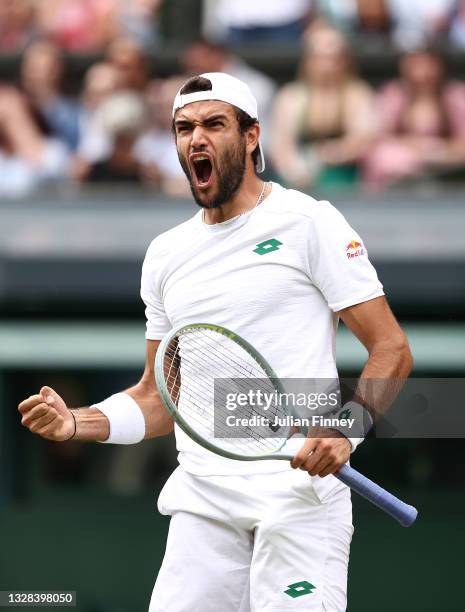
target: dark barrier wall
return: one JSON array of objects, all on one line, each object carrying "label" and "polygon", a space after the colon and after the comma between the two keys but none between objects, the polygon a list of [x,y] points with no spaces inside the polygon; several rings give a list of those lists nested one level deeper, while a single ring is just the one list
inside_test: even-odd
[{"label": "dark barrier wall", "polygon": [[[146,610],[154,580],[163,556],[168,520],[156,512],[156,497],[175,463],[174,443],[171,439],[148,441],[135,447],[113,447],[95,444],[53,444],[37,438],[21,428],[14,407],[23,395],[34,392],[41,382],[52,384],[65,396],[86,404],[99,397],[129,385],[139,375],[138,371],[77,371],[66,371],[10,371],[5,380],[2,404],[3,427],[9,420],[8,463],[2,455],[2,479],[8,479],[12,485],[9,498],[0,501],[0,590],[77,590],[79,612],[134,612]],[[349,583],[349,612],[390,612],[394,609],[411,612],[434,612],[438,610],[461,609],[463,598],[461,584],[465,540],[462,441],[367,440],[353,457],[353,465],[419,508],[420,516],[413,528],[405,529],[361,499],[354,497],[354,534]]]},{"label": "dark barrier wall", "polygon": [[[106,190],[71,195],[67,198],[53,196],[32,202],[19,202],[0,205],[0,314],[78,316],[123,314],[141,316],[142,308],[139,293],[141,264],[146,250],[153,237],[194,215],[198,208],[191,202],[157,198],[148,192],[111,192],[111,197]],[[411,193],[396,193],[377,199],[358,194],[348,195],[334,202],[362,237],[397,315],[403,317],[438,316],[449,320],[463,317],[465,310],[465,276],[463,272],[465,257],[463,191],[442,192],[440,207],[436,194],[418,196]]]}]

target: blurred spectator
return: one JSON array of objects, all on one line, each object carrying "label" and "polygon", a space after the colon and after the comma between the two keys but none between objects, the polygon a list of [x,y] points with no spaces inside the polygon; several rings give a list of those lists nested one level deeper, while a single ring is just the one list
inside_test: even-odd
[{"label": "blurred spectator", "polygon": [[283,87],[278,94],[274,110],[271,129],[272,137],[271,148],[272,160],[276,169],[287,184],[300,188],[335,188],[356,182],[358,175],[358,163],[362,159],[371,143],[377,128],[373,95],[370,87],[355,75],[349,49],[341,32],[325,26],[319,26],[306,33],[305,48],[300,71],[300,79]]},{"label": "blurred spectator", "polygon": [[328,19],[335,26],[348,32],[356,31],[357,32],[381,34],[389,32],[390,28],[390,17],[388,4],[389,0],[319,0],[318,5],[320,14]]},{"label": "blurred spectator", "polygon": [[181,59],[181,64],[185,72],[189,75],[195,75],[207,72],[225,72],[242,80],[248,84],[257,99],[264,140],[264,145],[266,148],[266,139],[268,132],[267,126],[274,96],[276,92],[276,85],[270,77],[251,67],[225,47],[221,45],[203,40],[199,40],[192,43],[183,53]]},{"label": "blurred spectator", "polygon": [[113,94],[119,91],[133,91],[143,95],[148,79],[148,67],[145,55],[139,45],[127,38],[117,38],[109,46],[106,51],[107,61],[96,64],[87,71],[84,82],[84,86],[81,98],[83,106],[80,129],[81,134],[76,156],[73,161],[71,173],[73,178],[79,181],[84,179],[95,165],[108,159],[112,151],[113,144],[108,130],[104,129],[100,120],[97,116],[101,105]]},{"label": "blurred spectator", "polygon": [[347,33],[351,32],[356,27],[357,17],[357,0],[318,0],[318,13],[319,17],[326,19],[331,25]]},{"label": "blurred spectator", "polygon": [[142,96],[132,91],[122,91],[113,94],[101,103],[96,112],[95,120],[111,143],[111,150],[106,159],[92,164],[86,177],[87,182],[143,182],[143,171],[134,154],[134,145],[146,125],[147,117],[147,108]]},{"label": "blurred spectator", "polygon": [[417,176],[426,172],[441,173],[453,168],[465,168],[465,84],[446,80],[444,63],[439,55],[429,49],[420,49],[403,55],[400,62],[400,79],[387,84],[379,95],[379,105],[383,131],[384,135],[368,155],[366,165],[366,179],[371,187],[380,188],[398,180]]},{"label": "blurred spectator", "polygon": [[449,35],[451,43],[456,46],[463,48],[465,47],[465,0],[456,0],[456,1],[451,12],[449,27]]},{"label": "blurred spectator", "polygon": [[445,33],[447,28],[449,15],[455,0],[388,0],[389,10],[394,29],[393,34],[393,41],[402,49],[407,49],[419,44],[425,40],[430,41]]},{"label": "blurred spectator", "polygon": [[156,44],[158,37],[157,17],[162,0],[0,0],[0,50],[20,50],[36,36],[46,37],[68,52],[96,52],[105,48],[114,38],[123,36],[133,40],[137,44],[146,48]]},{"label": "blurred spectator", "polygon": [[122,88],[122,84],[123,80],[120,72],[115,66],[108,62],[103,61],[92,65],[85,74],[81,99],[88,112],[92,113],[109,95]]},{"label": "blurred spectator", "polygon": [[14,52],[20,51],[30,42],[36,37],[35,17],[33,0],[0,0],[0,51],[5,52]]},{"label": "blurred spectator", "polygon": [[[179,162],[172,130],[172,107],[174,98],[177,92],[187,79],[184,75],[163,80],[153,81],[149,86],[147,92],[147,100],[149,108],[149,130],[141,136],[135,146],[135,156],[144,167],[152,170],[151,176],[153,185],[157,187],[167,195],[175,197],[187,197],[190,193],[190,187]],[[150,179],[148,171],[146,175]]]},{"label": "blurred spectator", "polygon": [[391,32],[394,41],[400,48],[405,49],[424,40],[431,40],[446,33],[450,11],[457,0],[318,0],[319,13],[330,20],[332,24],[348,32],[356,32],[380,34]]},{"label": "blurred spectator", "polygon": [[70,150],[74,151],[78,145],[79,135],[80,107],[76,101],[64,96],[61,92],[61,86],[64,70],[64,65],[61,50],[52,43],[43,41],[32,44],[28,47],[23,56],[21,66],[21,87],[35,111],[40,117],[46,126],[50,134],[64,142]]},{"label": "blurred spectator", "polygon": [[149,68],[146,56],[141,46],[129,38],[123,37],[114,40],[110,43],[106,51],[106,59],[120,72],[121,87],[125,89],[131,89],[143,91],[147,85]]},{"label": "blurred spectator", "polygon": [[390,16],[387,4],[388,0],[356,0],[358,16],[359,29],[366,33],[387,33],[390,29]]},{"label": "blurred spectator", "polygon": [[55,42],[64,49],[71,52],[87,52],[101,50],[117,34],[117,28],[115,10],[115,0],[37,0],[35,4],[37,13],[37,25],[42,34]]},{"label": "blurred spectator", "polygon": [[[216,40],[222,39],[230,45],[254,45],[273,44],[282,42],[295,43],[299,39],[308,23],[316,0],[288,0],[284,2],[280,0],[214,0],[206,3],[207,21],[207,36]],[[224,36],[218,36],[218,32],[222,32]]]},{"label": "blurred spectator", "polygon": [[97,109],[106,99],[120,89],[122,80],[119,70],[107,61],[92,65],[86,73],[81,97],[82,111],[80,122],[80,138],[76,156],[72,165],[72,177],[77,180],[81,180],[89,171],[91,165],[102,160],[110,154],[111,148],[111,143],[107,135],[102,129],[96,118]]},{"label": "blurred spectator", "polygon": [[159,39],[158,24],[158,12],[163,0],[120,0],[117,4],[118,9],[117,14],[118,27],[120,34],[134,41],[143,48],[148,49],[157,43]]},{"label": "blurred spectator", "polygon": [[58,141],[46,138],[41,132],[31,113],[25,98],[15,88],[3,86],[0,90],[0,174],[2,178],[0,185],[0,197],[22,197],[27,195],[38,186],[50,180],[59,180],[63,178],[67,170],[68,158],[66,147]]}]

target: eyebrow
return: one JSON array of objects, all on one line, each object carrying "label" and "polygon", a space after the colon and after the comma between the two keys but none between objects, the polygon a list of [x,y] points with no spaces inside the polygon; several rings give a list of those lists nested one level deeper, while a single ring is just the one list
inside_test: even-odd
[{"label": "eyebrow", "polygon": [[202,121],[197,121],[185,119],[178,119],[174,121],[175,126],[189,126],[195,123],[199,123],[202,125],[208,125],[208,124],[218,120],[226,120],[228,119],[227,115],[223,114],[217,114],[208,117]]}]

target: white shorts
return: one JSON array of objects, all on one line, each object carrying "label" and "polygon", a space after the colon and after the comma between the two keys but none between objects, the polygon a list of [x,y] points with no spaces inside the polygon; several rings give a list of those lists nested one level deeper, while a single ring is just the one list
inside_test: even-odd
[{"label": "white shorts", "polygon": [[177,467],[161,492],[158,505],[161,513],[172,515],[165,556],[152,595],[149,612],[280,612],[300,610],[311,612],[344,612],[346,608],[347,571],[350,543],[353,531],[350,492],[344,485],[336,486],[323,500],[318,497],[307,473],[299,470],[244,476],[195,476]]}]

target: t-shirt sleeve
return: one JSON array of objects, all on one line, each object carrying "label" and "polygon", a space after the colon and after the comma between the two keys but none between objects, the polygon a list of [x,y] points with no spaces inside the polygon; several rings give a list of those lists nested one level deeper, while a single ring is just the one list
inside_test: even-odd
[{"label": "t-shirt sleeve", "polygon": [[159,288],[156,272],[154,268],[154,259],[153,250],[149,248],[142,267],[141,290],[141,295],[146,307],[145,311],[146,317],[146,340],[160,340],[172,327],[165,312]]},{"label": "t-shirt sleeve", "polygon": [[322,293],[331,309],[335,312],[356,304],[371,300],[384,294],[383,287],[379,280],[376,272],[369,260],[366,248],[362,240],[355,230],[350,226],[341,213],[328,202],[318,202],[316,212],[312,217],[311,229],[309,233],[309,267],[312,280]]}]

